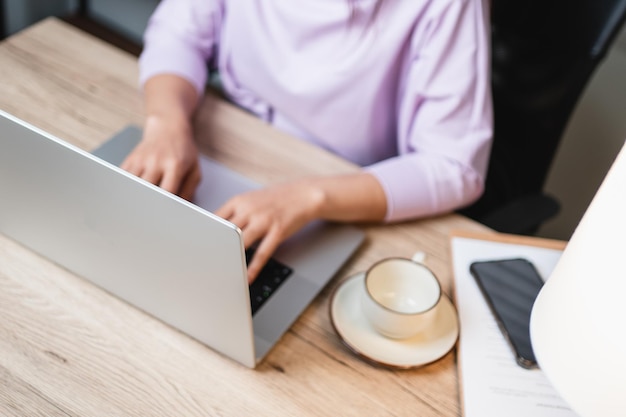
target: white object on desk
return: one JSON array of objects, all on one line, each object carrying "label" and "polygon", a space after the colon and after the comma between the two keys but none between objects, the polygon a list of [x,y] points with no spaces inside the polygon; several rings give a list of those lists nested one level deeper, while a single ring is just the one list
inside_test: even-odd
[{"label": "white object on desk", "polygon": [[533,262],[542,277],[548,277],[561,255],[560,250],[462,237],[453,237],[451,242],[452,248],[456,298],[461,328],[458,354],[459,360],[463,409],[465,417],[572,417],[576,416],[551,385],[541,370],[527,370],[517,365],[512,351],[504,339],[488,306],[469,270],[470,264],[475,261],[523,257]]},{"label": "white object on desk", "polygon": [[453,348],[457,340],[459,332],[457,313],[453,305],[446,295],[442,294],[437,318],[431,326],[423,332],[407,339],[399,340],[388,338],[381,335],[371,326],[365,318],[361,306],[361,298],[364,287],[364,275],[363,271],[351,277],[336,288],[331,298],[330,307],[331,322],[341,340],[357,355],[375,364],[395,368],[407,369],[426,365],[443,357]]},{"label": "white object on desk", "polygon": [[609,417],[626,416],[626,162],[626,147],[622,149],[574,233],[551,277],[540,293],[534,306],[531,318],[531,337],[538,362],[550,380],[569,404],[583,417]]}]

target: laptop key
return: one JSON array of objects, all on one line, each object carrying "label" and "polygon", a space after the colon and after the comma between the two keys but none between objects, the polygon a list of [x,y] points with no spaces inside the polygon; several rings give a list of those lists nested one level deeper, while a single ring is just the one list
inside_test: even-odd
[{"label": "laptop key", "polygon": [[[289,277],[293,273],[292,269],[274,259],[270,259],[262,269],[255,281],[249,286],[252,314],[253,316],[271,296]],[[246,261],[249,262],[254,253],[254,249],[246,249]]]}]

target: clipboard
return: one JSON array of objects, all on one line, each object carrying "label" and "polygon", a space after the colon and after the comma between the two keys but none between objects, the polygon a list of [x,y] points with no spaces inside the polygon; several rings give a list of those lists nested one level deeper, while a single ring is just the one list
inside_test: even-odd
[{"label": "clipboard", "polygon": [[548,278],[567,244],[563,241],[543,238],[505,234],[494,232],[482,232],[455,230],[450,234],[450,247],[453,266],[454,298],[458,311],[461,330],[457,350],[460,399],[464,417],[525,417],[529,415],[536,417],[576,417],[576,415],[554,389],[540,369],[528,370],[517,365],[513,354],[501,333],[493,316],[469,271],[469,265],[475,261],[520,257],[529,259],[536,267],[544,280]]}]

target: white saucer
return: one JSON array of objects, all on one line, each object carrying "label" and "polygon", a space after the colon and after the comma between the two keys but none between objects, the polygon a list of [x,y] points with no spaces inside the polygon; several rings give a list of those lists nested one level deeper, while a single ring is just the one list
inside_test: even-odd
[{"label": "white saucer", "polygon": [[439,312],[435,321],[430,327],[420,334],[407,339],[397,340],[384,337],[374,330],[362,314],[360,302],[360,293],[363,289],[364,272],[353,276],[341,284],[333,293],[330,303],[330,311],[331,321],[338,335],[347,346],[358,355],[376,364],[403,369],[423,366],[444,357],[454,346],[459,336],[459,327],[456,309],[447,296],[443,294],[440,301]]}]

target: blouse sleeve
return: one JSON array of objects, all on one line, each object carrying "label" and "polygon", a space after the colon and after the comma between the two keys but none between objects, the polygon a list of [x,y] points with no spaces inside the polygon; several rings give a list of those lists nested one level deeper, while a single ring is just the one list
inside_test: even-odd
[{"label": "blouse sleeve", "polygon": [[433,215],[453,210],[469,204],[480,196],[483,190],[492,136],[492,108],[490,84],[490,69],[487,7],[479,0],[451,0],[421,24],[417,25],[412,36],[406,74],[400,85],[397,142],[399,155],[365,168],[378,179],[386,194],[388,205],[386,221],[394,221]]},{"label": "blouse sleeve", "polygon": [[201,96],[206,84],[208,70],[207,63],[214,55],[219,39],[219,29],[223,19],[223,6],[221,0],[162,0],[159,4],[150,18],[144,36],[144,48],[139,60],[140,77],[139,82],[142,87],[149,78],[157,74],[168,73],[180,76],[192,83]]}]

